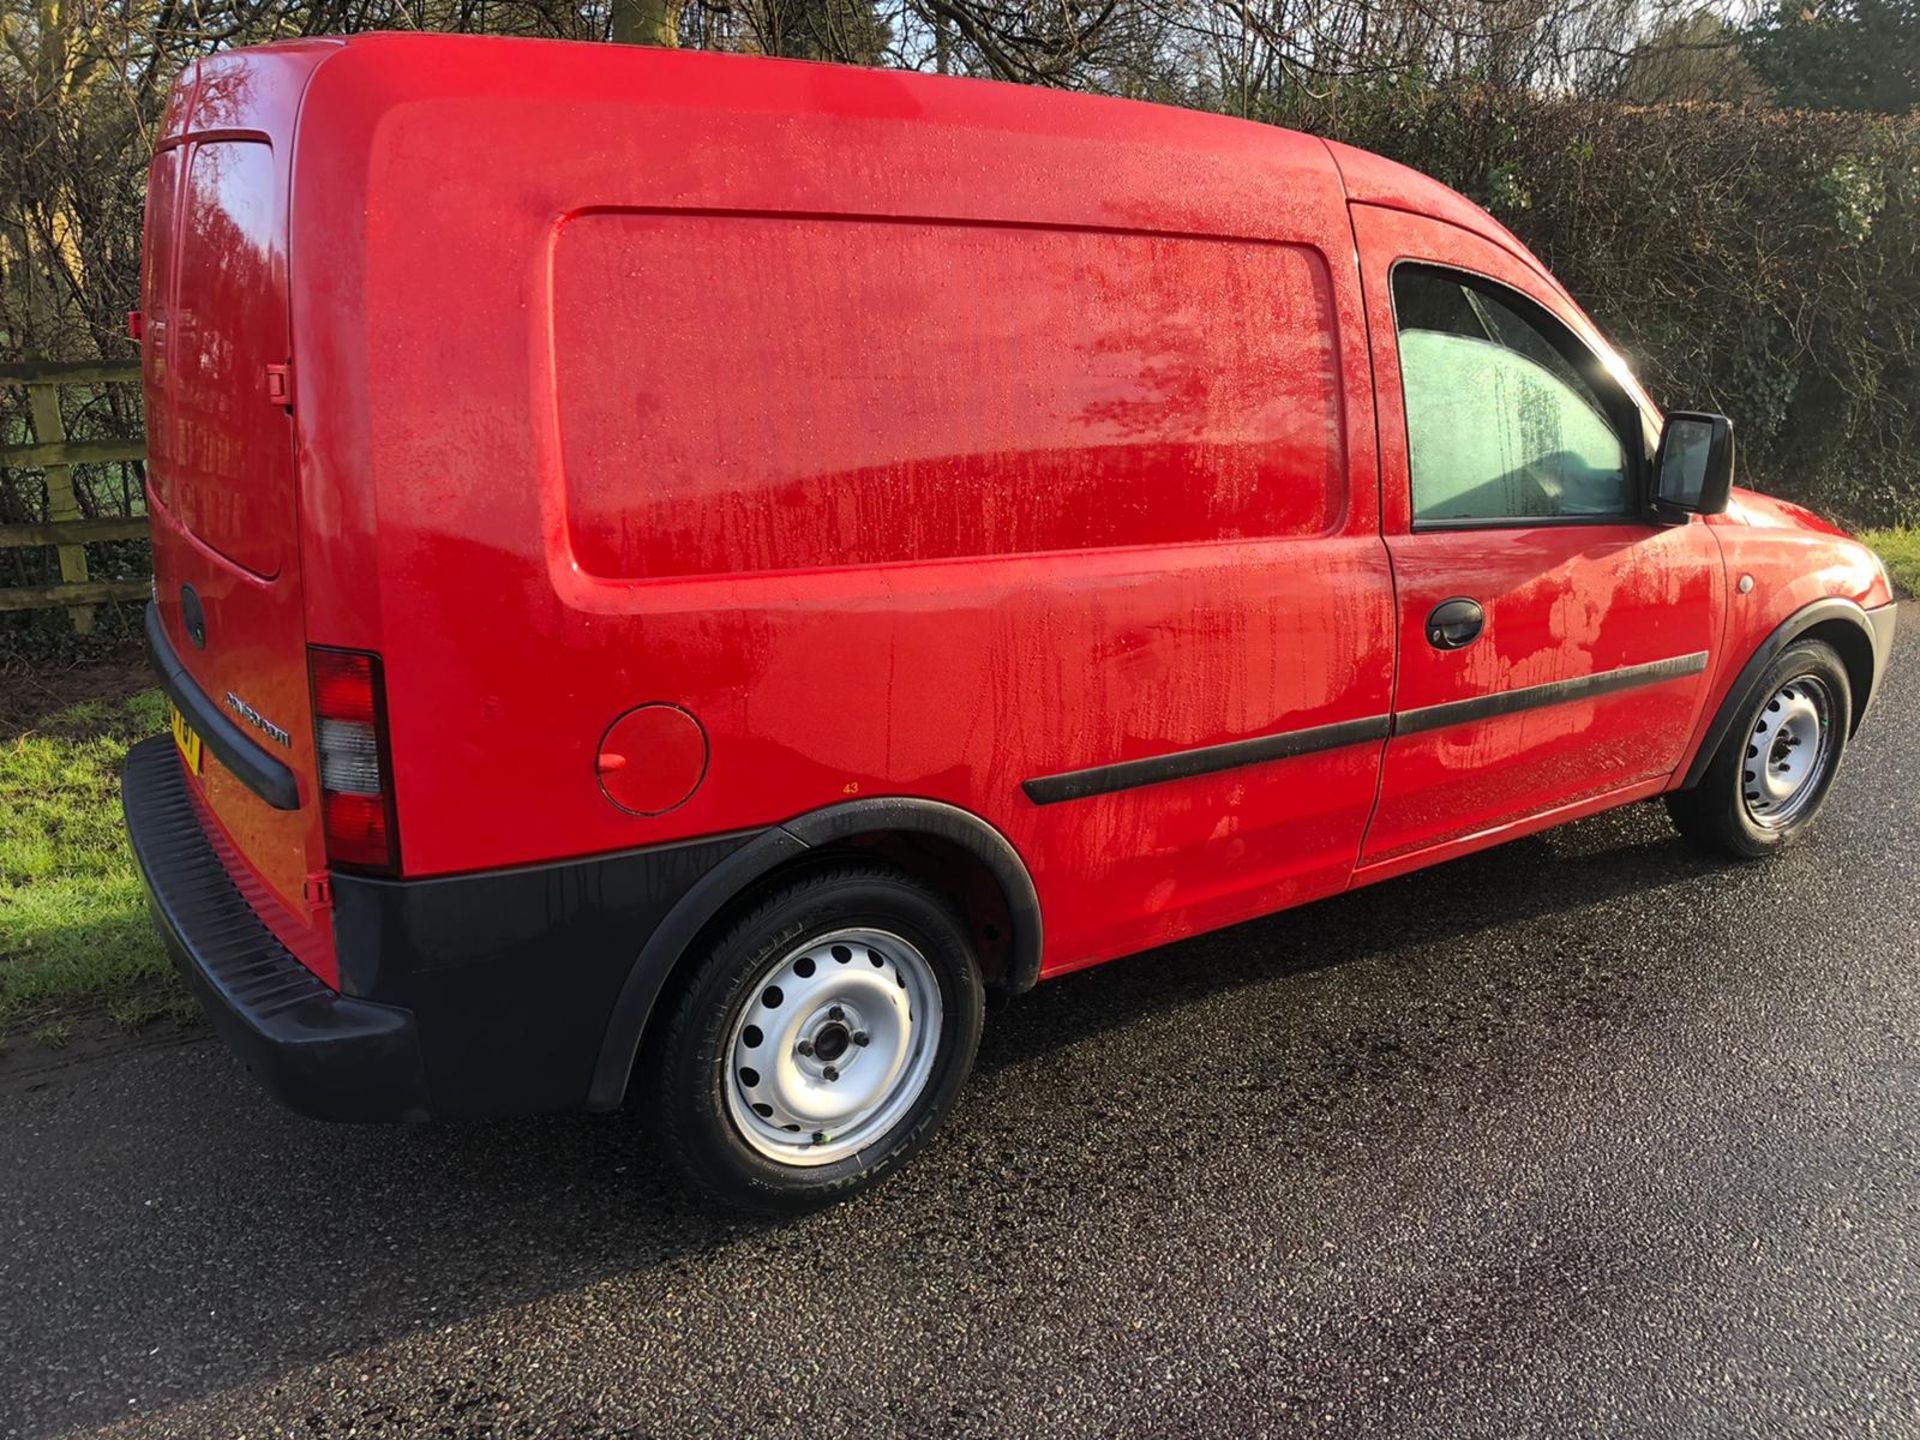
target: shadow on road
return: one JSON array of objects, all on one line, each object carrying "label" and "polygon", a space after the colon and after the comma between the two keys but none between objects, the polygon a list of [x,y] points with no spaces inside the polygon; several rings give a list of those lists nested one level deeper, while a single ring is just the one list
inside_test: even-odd
[{"label": "shadow on road", "polygon": [[1596,818],[1304,907],[1134,956],[1047,983],[990,1019],[976,1074],[1019,1063],[1094,1032],[1131,1025],[1240,987],[1386,957],[1418,945],[1440,944],[1553,915],[1571,914],[1630,895],[1648,897],[1729,868],[1728,863],[1697,851],[1675,835],[1657,804]]}]

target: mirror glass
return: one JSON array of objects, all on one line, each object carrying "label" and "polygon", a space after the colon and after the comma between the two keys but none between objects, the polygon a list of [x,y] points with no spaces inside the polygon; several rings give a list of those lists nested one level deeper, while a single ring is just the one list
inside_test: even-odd
[{"label": "mirror glass", "polygon": [[1712,457],[1715,428],[1710,419],[1674,416],[1669,418],[1665,428],[1659,489],[1659,498],[1689,509],[1699,509]]}]

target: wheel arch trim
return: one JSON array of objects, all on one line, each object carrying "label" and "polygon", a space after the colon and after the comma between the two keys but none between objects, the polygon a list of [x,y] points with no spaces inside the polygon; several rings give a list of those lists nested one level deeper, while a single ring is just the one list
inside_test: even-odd
[{"label": "wheel arch trim", "polygon": [[1007,992],[1014,995],[1031,988],[1039,974],[1043,932],[1040,905],[1030,873],[1012,844],[997,829],[969,811],[938,801],[909,797],[876,797],[827,806],[770,827],[709,870],[680,898],[643,943],[612,1010],[594,1067],[585,1108],[599,1112],[617,1108],[625,1098],[638,1048],[660,995],[701,931],[732,901],[772,873],[822,847],[870,834],[903,832],[928,835],[962,847],[994,877],[1005,900],[1010,926]]},{"label": "wheel arch trim", "polygon": [[[1852,600],[1841,597],[1827,597],[1803,606],[1778,623],[1744,663],[1706,729],[1676,790],[1695,788],[1730,731],[1737,716],[1754,695],[1763,672],[1782,651],[1814,629],[1837,622],[1857,631],[1871,658],[1868,682],[1862,693],[1854,695],[1848,733],[1856,731],[1876,688],[1890,641],[1881,638],[1882,627],[1874,624],[1869,612]],[[1842,654],[1842,662],[1848,667],[1850,680],[1856,678],[1850,657]]]}]

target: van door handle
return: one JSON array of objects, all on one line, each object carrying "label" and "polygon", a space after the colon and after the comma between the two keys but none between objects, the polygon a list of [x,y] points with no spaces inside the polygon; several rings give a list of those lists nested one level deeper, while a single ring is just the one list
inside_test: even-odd
[{"label": "van door handle", "polygon": [[1464,648],[1478,638],[1485,624],[1485,612],[1478,602],[1466,597],[1455,597],[1442,602],[1433,609],[1426,621],[1426,634],[1429,644],[1439,650],[1453,650]]}]

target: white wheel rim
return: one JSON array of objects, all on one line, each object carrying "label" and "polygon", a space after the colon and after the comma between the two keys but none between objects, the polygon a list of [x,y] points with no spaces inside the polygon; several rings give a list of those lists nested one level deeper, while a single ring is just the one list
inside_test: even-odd
[{"label": "white wheel rim", "polygon": [[1804,676],[1790,680],[1776,690],[1761,710],[1748,738],[1742,762],[1742,797],[1749,816],[1762,828],[1777,829],[1789,824],[1803,814],[1819,794],[1819,780],[1830,763],[1833,739],[1832,700],[1826,685],[1816,677]]},{"label": "white wheel rim", "polygon": [[894,932],[854,927],[809,939],[757,975],[723,1052],[728,1113],[743,1139],[760,1155],[783,1164],[813,1168],[843,1159],[878,1141],[902,1119],[926,1089],[938,1050],[944,1012],[937,977],[919,949]]}]

